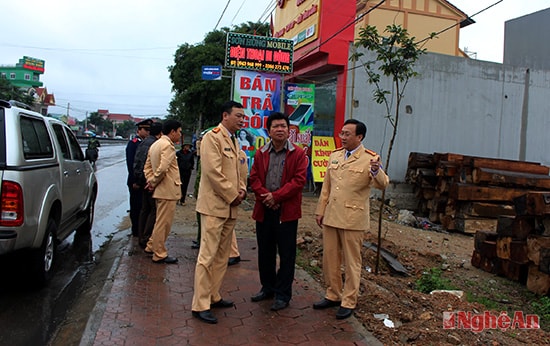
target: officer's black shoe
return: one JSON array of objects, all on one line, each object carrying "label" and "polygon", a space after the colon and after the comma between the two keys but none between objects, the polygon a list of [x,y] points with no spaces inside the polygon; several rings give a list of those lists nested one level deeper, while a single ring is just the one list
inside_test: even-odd
[{"label": "officer's black shoe", "polygon": [[351,316],[353,312],[354,309],[347,308],[343,307],[340,307],[337,312],[336,315],[336,319],[345,319]]},{"label": "officer's black shoe", "polygon": [[324,309],[332,307],[338,306],[342,303],[339,301],[334,301],[324,298],[322,300],[313,304],[313,308],[316,309]]},{"label": "officer's black shoe", "polygon": [[160,263],[170,264],[174,264],[178,263],[178,259],[176,258],[167,256],[167,257],[164,258],[160,260],[156,260],[158,261],[153,260],[153,263],[162,264]]},{"label": "officer's black shoe", "polygon": [[240,256],[236,256],[238,257],[230,257],[228,261],[228,266],[234,265],[239,263],[241,260]]},{"label": "officer's black shoe", "polygon": [[218,321],[216,317],[212,314],[210,310],[206,310],[202,311],[192,311],[192,316],[204,322],[211,324],[216,324]]},{"label": "officer's black shoe", "polygon": [[227,308],[232,307],[234,306],[234,302],[225,300],[224,299],[220,299],[220,300],[214,303],[211,303],[210,307],[213,308]]}]

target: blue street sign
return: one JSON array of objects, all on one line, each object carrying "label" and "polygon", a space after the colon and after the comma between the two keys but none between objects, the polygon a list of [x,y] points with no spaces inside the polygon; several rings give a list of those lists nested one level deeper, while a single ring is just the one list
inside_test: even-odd
[{"label": "blue street sign", "polygon": [[222,76],[222,66],[202,66],[202,79],[205,80],[221,80]]}]

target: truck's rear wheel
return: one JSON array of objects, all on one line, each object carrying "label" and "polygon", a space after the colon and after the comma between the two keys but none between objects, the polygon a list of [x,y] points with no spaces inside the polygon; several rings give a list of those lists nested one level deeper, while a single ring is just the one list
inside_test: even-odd
[{"label": "truck's rear wheel", "polygon": [[41,247],[36,252],[33,258],[33,277],[39,285],[43,285],[51,279],[53,268],[56,258],[56,242],[57,226],[54,220],[50,219],[48,222],[47,227]]}]

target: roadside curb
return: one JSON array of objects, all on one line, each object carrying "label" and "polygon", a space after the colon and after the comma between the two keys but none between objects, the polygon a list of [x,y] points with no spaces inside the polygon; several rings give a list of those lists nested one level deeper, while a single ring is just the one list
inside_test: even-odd
[{"label": "roadside curb", "polygon": [[[113,259],[112,265],[108,275],[105,279],[105,283],[98,297],[95,305],[91,313],[81,338],[80,345],[93,345],[97,330],[99,329],[108,301],[108,296],[111,291],[115,276],[119,266],[121,259],[131,240],[127,235],[128,230],[124,230],[115,233],[110,241],[106,245],[106,250],[102,257],[109,257],[106,255],[114,255],[114,252],[117,252]],[[120,244],[120,247],[114,248],[116,243]]]}]

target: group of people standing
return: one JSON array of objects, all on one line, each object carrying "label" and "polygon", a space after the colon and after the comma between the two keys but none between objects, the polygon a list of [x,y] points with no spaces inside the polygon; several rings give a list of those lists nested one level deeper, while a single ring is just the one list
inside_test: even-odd
[{"label": "group of people standing", "polygon": [[138,238],[138,242],[147,254],[151,255],[153,263],[178,263],[178,258],[168,256],[166,241],[172,226],[176,204],[181,198],[181,179],[176,157],[175,143],[179,142],[182,130],[181,123],[175,120],[168,120],[161,124],[147,119],[137,124],[138,128],[136,137],[129,142],[126,148],[126,159],[129,173],[127,183],[130,194],[130,217],[132,225],[132,235]]},{"label": "group of people standing", "polygon": [[[256,237],[258,248],[258,265],[261,289],[250,298],[254,302],[273,299],[271,310],[276,311],[286,308],[291,300],[296,258],[296,244],[298,221],[301,217],[302,192],[306,182],[308,160],[303,149],[289,141],[289,118],[282,113],[274,112],[268,118],[266,124],[270,141],[256,151],[249,175],[246,155],[240,147],[237,135],[244,124],[245,111],[240,103],[230,101],[221,106],[221,123],[202,137],[200,151],[200,180],[196,208],[200,223],[200,236],[195,270],[192,315],[203,322],[214,324],[218,321],[211,309],[233,307],[235,303],[222,297],[220,291],[231,254],[232,242],[236,242],[234,231],[240,204],[247,198],[247,178],[255,199],[252,217],[256,222]],[[313,304],[314,310],[338,306],[337,319],[350,317],[357,303],[362,263],[361,252],[363,233],[369,226],[369,200],[371,187],[384,189],[390,180],[381,167],[379,155],[361,146],[366,134],[366,125],[352,118],[345,122],[340,135],[343,147],[334,151],[330,158],[316,212],[316,223],[323,228],[323,269],[327,290],[323,299]],[[176,157],[192,153],[189,148],[177,155],[174,145],[181,136],[181,124],[173,120],[164,122],[160,139],[142,148],[146,141],[138,145],[138,150],[148,152],[142,171],[144,180],[129,182],[131,198],[134,185],[144,190],[143,205],[147,202],[149,206],[156,204],[156,219],[148,241],[144,242],[147,232],[138,228],[139,240],[146,252],[151,252],[154,263],[176,263],[178,259],[168,256],[165,244],[173,219],[176,201],[185,202],[186,187],[182,197],[181,181],[189,179],[180,175]],[[133,169],[139,169],[143,156],[138,160],[137,153]],[[345,282],[341,272],[341,264],[345,264]]]}]

